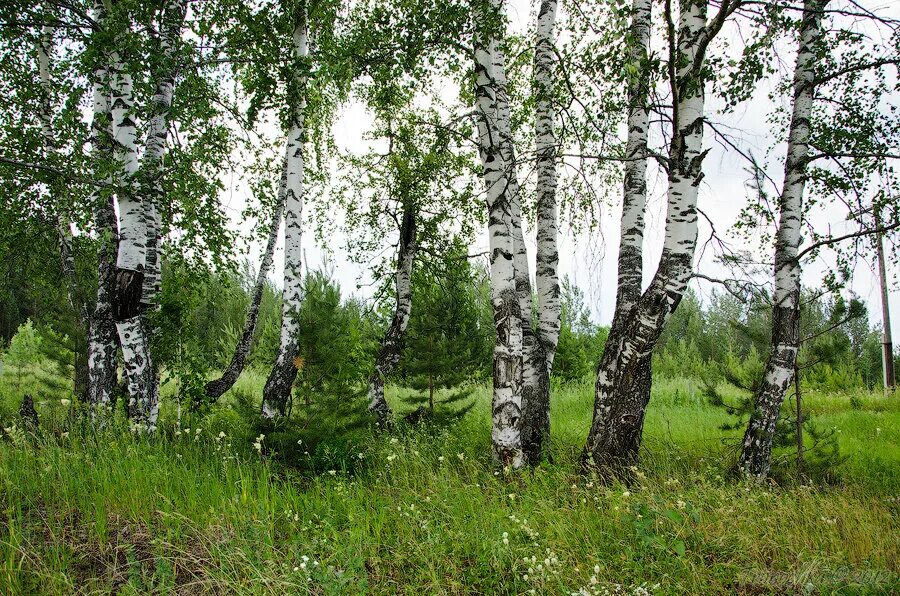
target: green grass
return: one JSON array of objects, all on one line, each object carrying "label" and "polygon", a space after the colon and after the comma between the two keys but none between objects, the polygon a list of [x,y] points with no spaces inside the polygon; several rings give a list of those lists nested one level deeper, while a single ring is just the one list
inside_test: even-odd
[{"label": "green grass", "polygon": [[[63,435],[64,414],[55,403],[42,406],[51,429],[38,438],[0,440],[0,594],[120,593],[500,594],[637,593],[681,594],[818,592],[895,593],[900,589],[900,476],[900,400],[877,395],[841,396],[809,394],[807,404],[821,427],[834,427],[845,460],[835,472],[838,482],[819,486],[754,486],[729,476],[736,432],[718,429],[728,417],[705,403],[694,383],[681,379],[656,383],[646,423],[642,461],[635,486],[605,485],[573,472],[590,420],[591,384],[556,389],[553,398],[553,460],[534,471],[504,475],[490,466],[487,389],[476,390],[478,406],[452,429],[401,429],[391,436],[337,435],[290,462],[259,455],[252,446],[256,431],[227,404],[175,436],[173,407],[167,406],[161,435],[148,440],[112,429],[98,434],[72,427]],[[252,372],[240,381],[243,391],[259,391],[262,377]],[[2,410],[6,427],[14,410],[8,398]]]}]

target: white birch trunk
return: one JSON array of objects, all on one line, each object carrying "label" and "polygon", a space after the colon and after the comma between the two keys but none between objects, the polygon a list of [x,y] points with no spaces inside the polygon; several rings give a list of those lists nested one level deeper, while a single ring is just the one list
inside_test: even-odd
[{"label": "white birch trunk", "polygon": [[[95,304],[90,316],[88,332],[88,400],[94,412],[107,410],[112,404],[117,383],[117,332],[114,320],[112,303],[115,290],[115,262],[118,240],[118,231],[112,195],[108,190],[112,181],[105,177],[106,187],[96,187],[92,199],[95,227],[99,238],[98,259],[98,284]],[[105,57],[98,59],[102,65],[93,72],[92,91],[91,155],[95,172],[105,169],[105,164],[112,156],[111,102],[109,93],[110,77],[106,61],[105,48],[94,48]],[[102,2],[96,2],[92,11],[94,21],[101,30],[105,24],[105,15]]]},{"label": "white birch trunk", "polygon": [[142,293],[142,304],[149,305],[155,303],[160,287],[160,259],[159,255],[161,228],[160,206],[165,201],[165,192],[163,188],[163,168],[169,124],[169,115],[173,99],[177,67],[175,54],[182,31],[187,9],[187,0],[170,0],[161,19],[160,54],[161,65],[157,68],[155,89],[151,101],[151,111],[144,153],[141,164],[143,201],[147,231],[145,266]]},{"label": "white birch trunk", "polygon": [[[697,198],[705,152],[702,148],[704,100],[703,54],[698,55],[709,32],[706,26],[707,0],[683,0],[680,4],[677,41],[675,55],[676,75],[672,91],[675,98],[672,139],[669,147],[667,213],[663,251],[653,280],[633,307],[614,318],[599,366],[595,389],[594,416],[584,455],[584,464],[613,474],[624,473],[637,462],[645,412],[650,398],[651,354],[667,321],[680,302],[691,276],[697,237]],[[643,5],[638,4],[633,14],[633,23],[648,15]]]},{"label": "white birch trunk", "polygon": [[[292,387],[297,374],[296,358],[297,346],[295,337],[298,326],[296,318],[302,303],[301,246],[303,198],[305,193],[304,182],[304,165],[303,149],[305,100],[297,98],[287,137],[286,158],[285,251],[280,344],[276,360],[265,385],[261,412],[264,417],[270,419],[285,415]],[[304,16],[293,31],[294,59],[300,63],[308,58],[308,34],[306,20]],[[297,73],[298,88],[302,88],[304,82]]]},{"label": "white birch trunk", "polygon": [[415,259],[417,244],[416,232],[417,216],[415,208],[411,205],[405,205],[403,212],[395,277],[396,296],[395,308],[391,323],[384,337],[375,364],[375,369],[370,377],[368,385],[368,393],[370,401],[369,410],[375,414],[379,423],[387,423],[392,413],[384,394],[385,379],[393,370],[401,358],[403,343],[411,314],[412,300],[412,272]]},{"label": "white birch trunk", "polygon": [[[491,288],[495,327],[492,409],[492,443],[494,460],[497,464],[519,468],[525,463],[521,442],[520,421],[522,414],[521,376],[522,372],[522,325],[520,307],[515,282],[512,210],[505,192],[508,184],[498,128],[498,96],[492,57],[497,44],[496,35],[489,30],[490,17],[482,12],[476,16],[475,53],[475,91],[479,149],[487,198]],[[502,7],[502,0],[494,0],[491,4],[494,11]]]},{"label": "white birch trunk", "polygon": [[822,38],[821,17],[828,0],[806,0],[801,24],[799,46],[793,78],[793,102],[783,186],[779,202],[779,225],[775,239],[775,260],[771,350],[764,373],[763,381],[755,396],[755,405],[743,441],[740,465],[745,473],[760,480],[766,477],[770,469],[772,444],[781,406],[794,376],[797,355],[800,345],[800,289],[801,267],[798,257],[809,151],[810,121],[813,105],[816,58],[816,46]]},{"label": "white birch trunk", "polygon": [[[525,459],[535,465],[541,458],[550,429],[549,418],[549,386],[547,358],[539,337],[532,326],[532,294],[527,253],[524,241],[524,222],[522,216],[521,196],[517,173],[517,163],[511,124],[504,53],[499,43],[494,43],[491,53],[496,99],[496,123],[506,177],[505,196],[510,208],[514,277],[519,306],[522,331],[522,415],[520,419],[521,441]],[[502,5],[497,5],[496,10],[499,18],[505,18]]]},{"label": "white birch trunk", "polygon": [[136,183],[139,166],[136,117],[133,93],[133,80],[118,50],[112,54],[113,67],[111,75],[112,104],[111,108],[114,154],[119,166],[119,175],[116,186],[119,211],[119,242],[117,254],[113,311],[123,358],[125,383],[129,399],[127,411],[135,428],[151,431],[155,429],[158,412],[158,384],[149,351],[148,331],[143,317],[142,300],[143,279],[146,265],[147,225],[145,205]]},{"label": "white birch trunk", "polygon": [[272,264],[275,246],[277,242],[286,199],[287,166],[284,162],[278,189],[278,197],[273,216],[267,242],[255,283],[242,334],[237,343],[231,360],[221,377],[209,382],[205,387],[206,397],[211,401],[215,401],[233,386],[242,372],[251,349],[259,315],[260,307],[268,274]]},{"label": "white birch trunk", "polygon": [[631,42],[629,46],[629,66],[634,68],[635,74],[628,80],[628,130],[626,148],[622,212],[620,224],[621,235],[618,262],[617,294],[615,312],[623,317],[640,299],[642,284],[644,219],[646,204],[646,182],[648,131],[649,67],[647,61],[650,36],[650,24],[652,0],[632,0],[632,19],[629,35]]},{"label": "white birch trunk", "polygon": [[554,126],[555,114],[552,98],[556,57],[554,49],[554,32],[557,9],[557,0],[541,0],[537,20],[537,35],[533,71],[535,102],[535,137],[537,180],[537,220],[536,285],[538,301],[538,335],[545,351],[548,374],[551,370],[560,332],[561,316],[560,290],[558,275],[558,255],[557,240],[558,234],[556,193],[557,185],[556,160],[558,152]]}]

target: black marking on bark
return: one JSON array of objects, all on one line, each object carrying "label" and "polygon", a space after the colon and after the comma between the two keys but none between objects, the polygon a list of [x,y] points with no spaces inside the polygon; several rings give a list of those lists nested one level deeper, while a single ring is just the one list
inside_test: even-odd
[{"label": "black marking on bark", "polygon": [[144,273],[142,267],[138,270],[117,269],[115,279],[115,291],[112,298],[113,317],[115,321],[122,322],[131,319],[140,314],[142,309],[141,304]]}]

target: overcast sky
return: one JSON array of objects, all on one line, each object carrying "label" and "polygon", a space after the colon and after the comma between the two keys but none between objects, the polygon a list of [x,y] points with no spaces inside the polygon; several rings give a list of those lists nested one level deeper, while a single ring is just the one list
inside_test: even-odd
[{"label": "overcast sky", "polygon": [[[591,234],[584,232],[577,234],[563,224],[560,240],[560,275],[569,277],[584,291],[594,320],[602,324],[609,324],[614,306],[618,243],[619,187],[604,189],[614,201],[603,213],[599,229]],[[728,232],[748,198],[746,163],[734,153],[723,150],[707,131],[705,143],[711,150],[704,163],[705,178],[700,190],[699,206],[714,222],[719,233],[742,248],[741,240]],[[708,101],[710,117],[740,129],[745,146],[761,157],[772,148],[771,131],[766,119],[775,107],[768,98],[767,89],[761,89],[752,100],[727,117],[720,116],[715,100]],[[371,295],[367,271],[349,261],[344,248],[346,239],[339,234],[331,236],[327,247],[317,245],[312,233],[306,233],[303,240],[309,268],[322,266],[327,251],[333,266],[333,271],[345,294],[355,293],[367,297]],[[650,193],[645,237],[648,248],[644,265],[645,282],[652,275],[661,247],[665,213],[665,186],[652,174],[649,181]],[[333,129],[338,145],[349,151],[362,152],[370,145],[364,138],[373,121],[361,104],[353,102],[340,111]],[[871,324],[881,324],[881,309],[878,285],[873,264],[859,263],[850,289],[868,304]],[[247,196],[247,189],[235,183],[224,200],[235,227],[245,233],[252,223],[239,219]],[[510,4],[510,25],[513,30],[523,30],[533,16],[530,3],[517,0]],[[826,258],[805,266],[804,285],[818,286],[825,271],[832,266]],[[698,261],[698,271],[723,278],[728,273],[713,261],[713,254],[708,250]],[[783,176],[777,161],[784,153],[783,145],[772,152],[768,172],[779,184]],[[900,292],[893,288],[891,294],[892,328],[900,331]],[[885,11],[900,18],[900,2],[870,2],[869,7]],[[279,241],[272,278],[280,281],[283,264],[283,241]],[[844,216],[836,209],[818,214],[817,223],[839,222]],[[472,251],[481,252],[487,249],[487,234],[482,232]],[[250,246],[249,259],[257,263],[261,248],[258,243]],[[701,217],[700,244],[709,236],[709,228]],[[532,230],[527,239],[533,272],[534,234]],[[899,271],[889,264],[888,277],[895,286]],[[708,295],[712,287],[702,282],[695,286],[702,295]],[[788,49],[782,59],[790,65],[794,61]],[[454,89],[441,89],[438,93],[456,93]]]}]

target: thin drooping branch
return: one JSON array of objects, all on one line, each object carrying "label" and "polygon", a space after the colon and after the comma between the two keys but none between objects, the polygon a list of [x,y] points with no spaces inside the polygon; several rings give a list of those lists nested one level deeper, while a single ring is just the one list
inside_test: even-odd
[{"label": "thin drooping branch", "polygon": [[275,246],[277,242],[286,200],[287,163],[282,165],[282,172],[278,188],[278,197],[273,213],[266,246],[263,253],[262,258],[248,308],[243,331],[236,345],[232,358],[220,377],[207,383],[205,387],[206,398],[211,402],[215,401],[231,388],[240,376],[244,368],[251,349],[259,317],[260,308],[268,276],[273,260]]},{"label": "thin drooping branch", "polygon": [[[82,398],[86,398],[88,393],[87,348],[82,342],[86,339],[89,322],[89,314],[75,270],[75,259],[72,247],[72,235],[70,221],[64,216],[65,210],[62,204],[62,195],[65,188],[56,177],[49,186],[56,209],[55,219],[62,277],[66,287],[66,293],[70,308],[75,312],[77,333],[74,352],[75,356],[74,368],[75,372],[75,394]],[[54,137],[52,123],[52,84],[50,70],[50,59],[53,43],[53,34],[51,26],[45,25],[41,30],[37,45],[37,50],[41,99],[39,114],[44,160],[49,159],[54,152]]]}]

